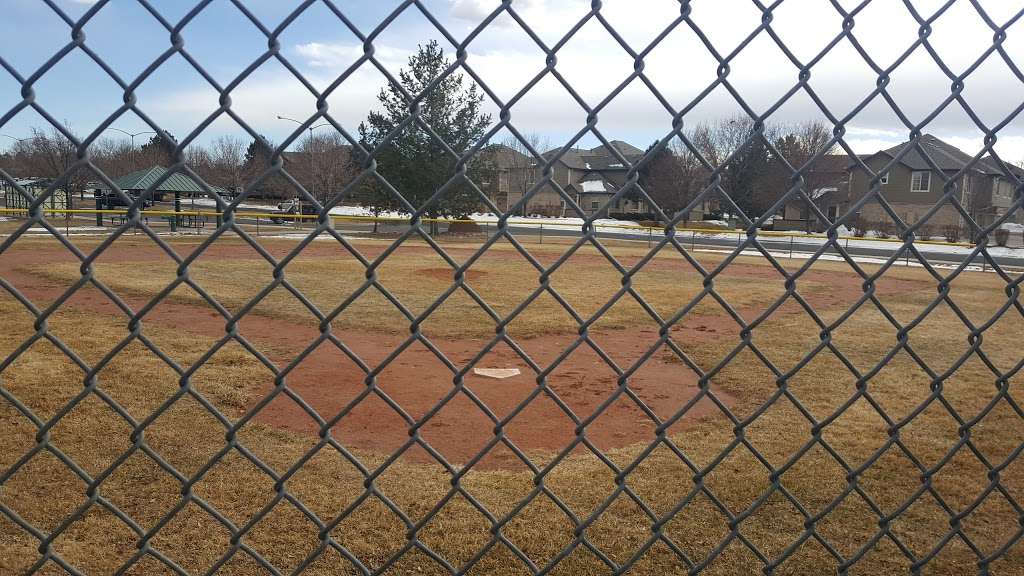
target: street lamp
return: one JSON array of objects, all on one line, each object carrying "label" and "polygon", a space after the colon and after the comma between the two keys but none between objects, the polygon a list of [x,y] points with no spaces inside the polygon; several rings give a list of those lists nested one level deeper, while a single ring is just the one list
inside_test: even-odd
[{"label": "street lamp", "polygon": [[[328,122],[326,122],[316,125],[312,125],[308,128],[309,134],[309,142],[310,148],[309,152],[310,156],[310,163],[312,186],[312,194],[315,199],[316,197],[316,188],[317,172],[313,154],[313,130],[319,128],[332,125]],[[289,121],[297,124],[301,126],[304,123],[295,119],[278,115],[276,119]]]},{"label": "street lamp", "polygon": [[110,127],[106,130],[111,130],[119,132],[126,135],[130,137],[131,141],[131,170],[134,172],[136,168],[135,161],[135,154],[134,137],[139,135],[146,134],[156,134],[156,131],[142,131],[134,133],[131,133],[121,129],[113,127]]},{"label": "street lamp", "polygon": [[0,134],[0,136],[6,137],[16,141],[20,143],[21,142],[32,139],[30,138],[32,137],[20,138],[19,138],[5,134]]}]

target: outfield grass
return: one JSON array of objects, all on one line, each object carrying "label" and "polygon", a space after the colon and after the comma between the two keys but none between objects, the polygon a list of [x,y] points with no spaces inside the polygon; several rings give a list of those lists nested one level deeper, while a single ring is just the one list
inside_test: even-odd
[{"label": "outfield grass", "polygon": [[[970,443],[946,458],[961,439],[958,422],[935,400],[899,430],[898,439],[926,467],[937,467],[928,492],[903,511],[902,505],[922,488],[922,470],[892,445],[855,482],[886,515],[901,510],[888,532],[919,557],[929,555],[951,528],[937,496],[954,512],[968,511],[959,528],[984,555],[992,553],[1017,534],[1021,516],[998,491],[988,492],[988,470],[972,453],[971,446],[996,466],[1015,455],[1024,440],[1024,421],[1007,400],[997,400],[997,378],[976,355],[942,383],[942,399],[966,420],[985,414],[970,431]],[[600,508],[600,517],[583,532],[586,540],[616,562],[627,561],[651,535],[651,519],[624,493],[603,510],[599,506],[615,488],[614,473],[581,446],[542,480],[581,520]],[[735,515],[747,509],[772,486],[765,466],[742,444],[721,461],[715,458],[737,439],[732,422],[719,413],[672,429],[669,440],[706,473],[702,485]],[[49,453],[40,453],[3,484],[2,502],[43,531],[54,530],[65,516],[86,501],[86,485]],[[131,428],[92,393],[53,427],[48,440],[95,478],[131,448]],[[145,429],[146,444],[188,478],[196,475],[225,443],[225,428],[187,395]],[[4,388],[46,420],[82,390],[83,373],[49,343],[39,341],[0,374]],[[182,484],[141,452],[136,452],[100,483],[98,493],[149,531],[181,500]],[[136,340],[100,371],[98,386],[139,421],[181,389],[175,372]],[[241,527],[275,499],[274,481],[233,449],[221,462],[195,478],[191,493]],[[95,505],[54,542],[54,550],[86,573],[110,573],[133,555],[137,537],[111,513]],[[287,490],[326,523],[364,494],[364,476],[327,446],[284,483]],[[216,353],[192,380],[191,388],[231,418],[239,417],[272,375],[236,343]],[[191,572],[206,572],[230,546],[230,532],[192,501],[160,529],[149,545]],[[316,526],[287,501],[281,501],[242,540],[286,574],[319,545]],[[372,569],[406,544],[409,529],[373,495],[330,534]],[[490,522],[459,494],[416,534],[419,541],[457,567],[491,540]],[[573,522],[543,494],[503,525],[501,533],[541,567],[573,541]],[[823,350],[784,385],[816,419],[824,420],[857,392],[857,381],[831,351]],[[890,443],[889,426],[866,398],[860,398],[821,431],[821,439],[856,469]],[[667,514],[695,488],[694,473],[663,443],[624,482],[657,515]],[[451,478],[440,466],[397,461],[373,485],[417,522],[451,490]],[[745,429],[744,437],[772,466],[780,467],[812,438],[812,425],[786,397],[781,397]],[[791,300],[753,333],[752,344],[785,373],[820,343],[820,329]],[[866,382],[869,398],[895,422],[912,415],[931,395],[930,379],[903,350]],[[814,516],[845,491],[847,472],[818,444],[781,475],[781,485]],[[49,322],[49,328],[92,365],[128,334],[122,317],[73,306],[61,309]],[[440,260],[412,251],[393,255],[379,270],[380,281],[418,311],[452,283]],[[778,378],[747,348],[711,378],[711,389],[731,394],[735,417],[746,419],[779,390]],[[805,536],[804,516],[777,490],[740,524],[741,535],[772,559]],[[230,308],[240,307],[270,279],[269,266],[236,256],[199,260],[191,276]],[[869,303],[832,334],[832,341],[860,371],[870,371],[897,343],[897,330]],[[322,256],[296,259],[285,275],[320,307],[331,308],[366,277],[361,265]],[[665,534],[696,563],[702,561],[729,533],[728,521],[706,493],[701,493],[665,526]],[[536,274],[503,247],[467,278],[502,315],[536,285]],[[912,351],[940,373],[968,348],[966,327],[944,304],[909,333]],[[594,312],[620,285],[620,276],[594,254],[583,254],[551,284],[584,314]],[[815,534],[849,557],[879,531],[879,518],[856,492],[815,524]],[[783,291],[782,283],[765,264],[747,258],[720,279],[715,288],[750,320]],[[634,284],[663,316],[672,313],[700,291],[700,277],[683,272],[678,257],[666,255]],[[461,485],[500,519],[535,487],[533,475],[524,469],[469,471]],[[251,423],[238,433],[239,442],[282,475],[317,439]],[[860,279],[843,275],[843,264],[819,263],[814,278],[797,286],[826,319],[835,319],[856,299]],[[150,297],[173,277],[173,267],[150,260],[107,262],[99,259],[95,274],[115,290]],[[910,322],[936,296],[935,283],[922,270],[893,270],[879,298],[900,322]],[[952,282],[950,295],[973,322],[985,322],[1006,300],[1005,283],[992,274],[969,274]],[[1021,317],[1013,308],[984,332],[984,357],[1004,373],[1020,363]],[[0,402],[0,470],[6,470],[36,445],[36,428],[6,402]],[[38,558],[38,541],[0,515],[0,572],[21,573]],[[144,333],[186,367],[208,351],[215,340],[149,323]],[[488,331],[466,302],[456,302],[425,325],[425,332],[449,338],[477,338]],[[7,294],[0,295],[0,355],[5,357],[36,332],[32,318]],[[338,317],[342,327],[401,332],[408,325],[376,296],[358,301],[355,314]],[[835,573],[837,561],[812,536],[776,571],[777,575]],[[910,563],[889,537],[882,537],[850,572],[858,574],[906,573]],[[541,302],[515,325],[517,338],[575,329],[555,303]],[[923,571],[929,574],[974,573],[977,557],[959,537],[952,538]],[[737,334],[679,342],[696,363],[708,370],[740,344]],[[762,562],[734,539],[707,569],[709,574],[757,574]],[[685,573],[684,564],[660,541],[643,553],[634,574]],[[560,574],[604,573],[609,569],[582,544],[553,571]],[[500,543],[475,565],[474,573],[528,573]],[[596,330],[621,331],[648,319],[633,305],[613,308]],[[393,573],[446,573],[434,560],[414,548],[393,567]],[[79,274],[73,262],[24,268],[42,282],[63,285]],[[297,321],[309,316],[284,295],[276,294],[255,312]],[[1024,503],[1024,467],[1017,458],[1000,473],[1000,488]],[[1024,546],[1019,543],[991,566],[993,574],[1024,574]],[[357,572],[337,553],[329,550],[307,573],[344,574]],[[240,551],[223,567],[222,574],[261,573],[259,566]],[[710,302],[693,311],[711,323],[732,322]],[[608,456],[621,467],[629,464],[643,447],[612,450]],[[530,247],[549,263],[564,246]],[[643,248],[614,248],[624,262],[636,261]],[[158,563],[149,557],[133,573],[161,573]],[[1021,382],[1014,371],[1007,384],[1011,397],[1021,397]],[[367,466],[380,465],[383,455],[356,451]],[[173,299],[194,304],[197,296],[182,289]],[[382,245],[368,241],[358,245],[372,253]],[[452,254],[465,255],[467,246],[451,244]],[[705,255],[705,265],[713,266],[719,256]],[[983,493],[984,504],[968,508]]]},{"label": "outfield grass", "polygon": [[[332,242],[319,257],[299,256],[283,267],[283,278],[327,315],[358,291],[362,291],[336,318],[334,326],[391,333],[407,333],[410,321],[383,293],[391,292],[414,317],[423,313],[452,287],[457,277],[452,265],[420,243],[412,242],[373,268],[377,284],[364,289],[369,268]],[[541,273],[506,242],[499,242],[464,273],[466,289],[455,289],[423,323],[424,332],[436,337],[477,337],[494,333],[494,322],[470,295],[471,289],[504,320],[539,289]],[[704,277],[684,257],[667,247],[653,260],[633,274],[631,284],[637,295],[625,294],[594,322],[595,329],[614,329],[657,324],[639,302],[638,296],[665,320],[702,294]],[[245,247],[230,257],[202,257],[189,267],[189,278],[232,312],[240,311],[273,282],[272,264]],[[593,247],[583,247],[550,275],[550,287],[584,319],[590,318],[622,289],[622,273]],[[757,259],[746,257],[715,280],[714,291],[739,310],[763,309],[783,294],[782,276]],[[96,277],[119,294],[153,298],[176,279],[177,267],[168,259],[137,261],[106,261],[102,256],[93,267]],[[549,291],[541,291],[525,310],[516,315],[508,329],[516,337],[577,332],[577,322]],[[283,284],[261,299],[251,314],[306,322],[314,314]],[[45,262],[23,268],[33,274],[68,285],[82,276],[78,262]],[[842,270],[836,265],[822,264],[821,271],[799,282],[800,294],[812,298],[829,296],[833,290],[834,272]],[[200,293],[182,284],[169,295],[170,302],[206,304]],[[692,311],[703,316],[726,316],[726,310],[712,298],[706,296]],[[550,265],[567,245],[534,249],[543,265]],[[615,252],[625,265],[634,264],[644,252],[642,248],[624,247]],[[471,244],[450,245],[459,265],[470,253]],[[708,271],[718,265],[720,254],[701,255]],[[379,242],[369,244],[379,252]]]}]

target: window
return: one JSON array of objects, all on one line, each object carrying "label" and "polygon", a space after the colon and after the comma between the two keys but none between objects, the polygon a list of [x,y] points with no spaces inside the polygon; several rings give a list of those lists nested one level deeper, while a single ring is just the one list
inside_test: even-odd
[{"label": "window", "polygon": [[600,202],[598,201],[592,201],[591,204],[591,208],[592,210],[596,210],[599,209],[600,205]]},{"label": "window", "polygon": [[912,173],[911,191],[916,192],[927,192],[930,188],[930,171],[916,171]]},{"label": "window", "polygon": [[880,180],[880,184],[885,185],[889,184],[889,174],[888,172],[881,174]]}]

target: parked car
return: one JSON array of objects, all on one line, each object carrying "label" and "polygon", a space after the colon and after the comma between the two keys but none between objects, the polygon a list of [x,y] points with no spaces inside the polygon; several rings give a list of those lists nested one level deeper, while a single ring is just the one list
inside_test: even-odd
[{"label": "parked car", "polygon": [[319,214],[319,210],[314,205],[297,200],[289,200],[278,204],[278,209],[270,213],[270,217],[271,221],[277,223],[288,219],[283,216],[302,214],[300,215],[315,215]]},{"label": "parked car", "polygon": [[[115,209],[125,208],[129,206],[131,202],[128,202],[120,196],[112,192],[108,192],[101,195],[99,199],[99,203],[100,209],[112,210]],[[142,208],[148,208],[153,206],[153,201],[147,199],[142,203]],[[137,199],[137,195],[129,194],[132,203]]]}]

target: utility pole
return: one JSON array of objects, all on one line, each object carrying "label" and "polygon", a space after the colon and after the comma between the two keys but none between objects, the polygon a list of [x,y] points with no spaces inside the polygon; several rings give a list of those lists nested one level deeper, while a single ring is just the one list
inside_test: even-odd
[{"label": "utility pole", "polygon": [[[309,144],[310,164],[312,188],[310,192],[316,199],[317,167],[314,157],[314,151],[313,132],[315,129],[332,125],[328,122],[309,126],[308,130],[309,134]],[[277,115],[277,119],[289,121],[302,126],[304,123],[292,118]]]}]

